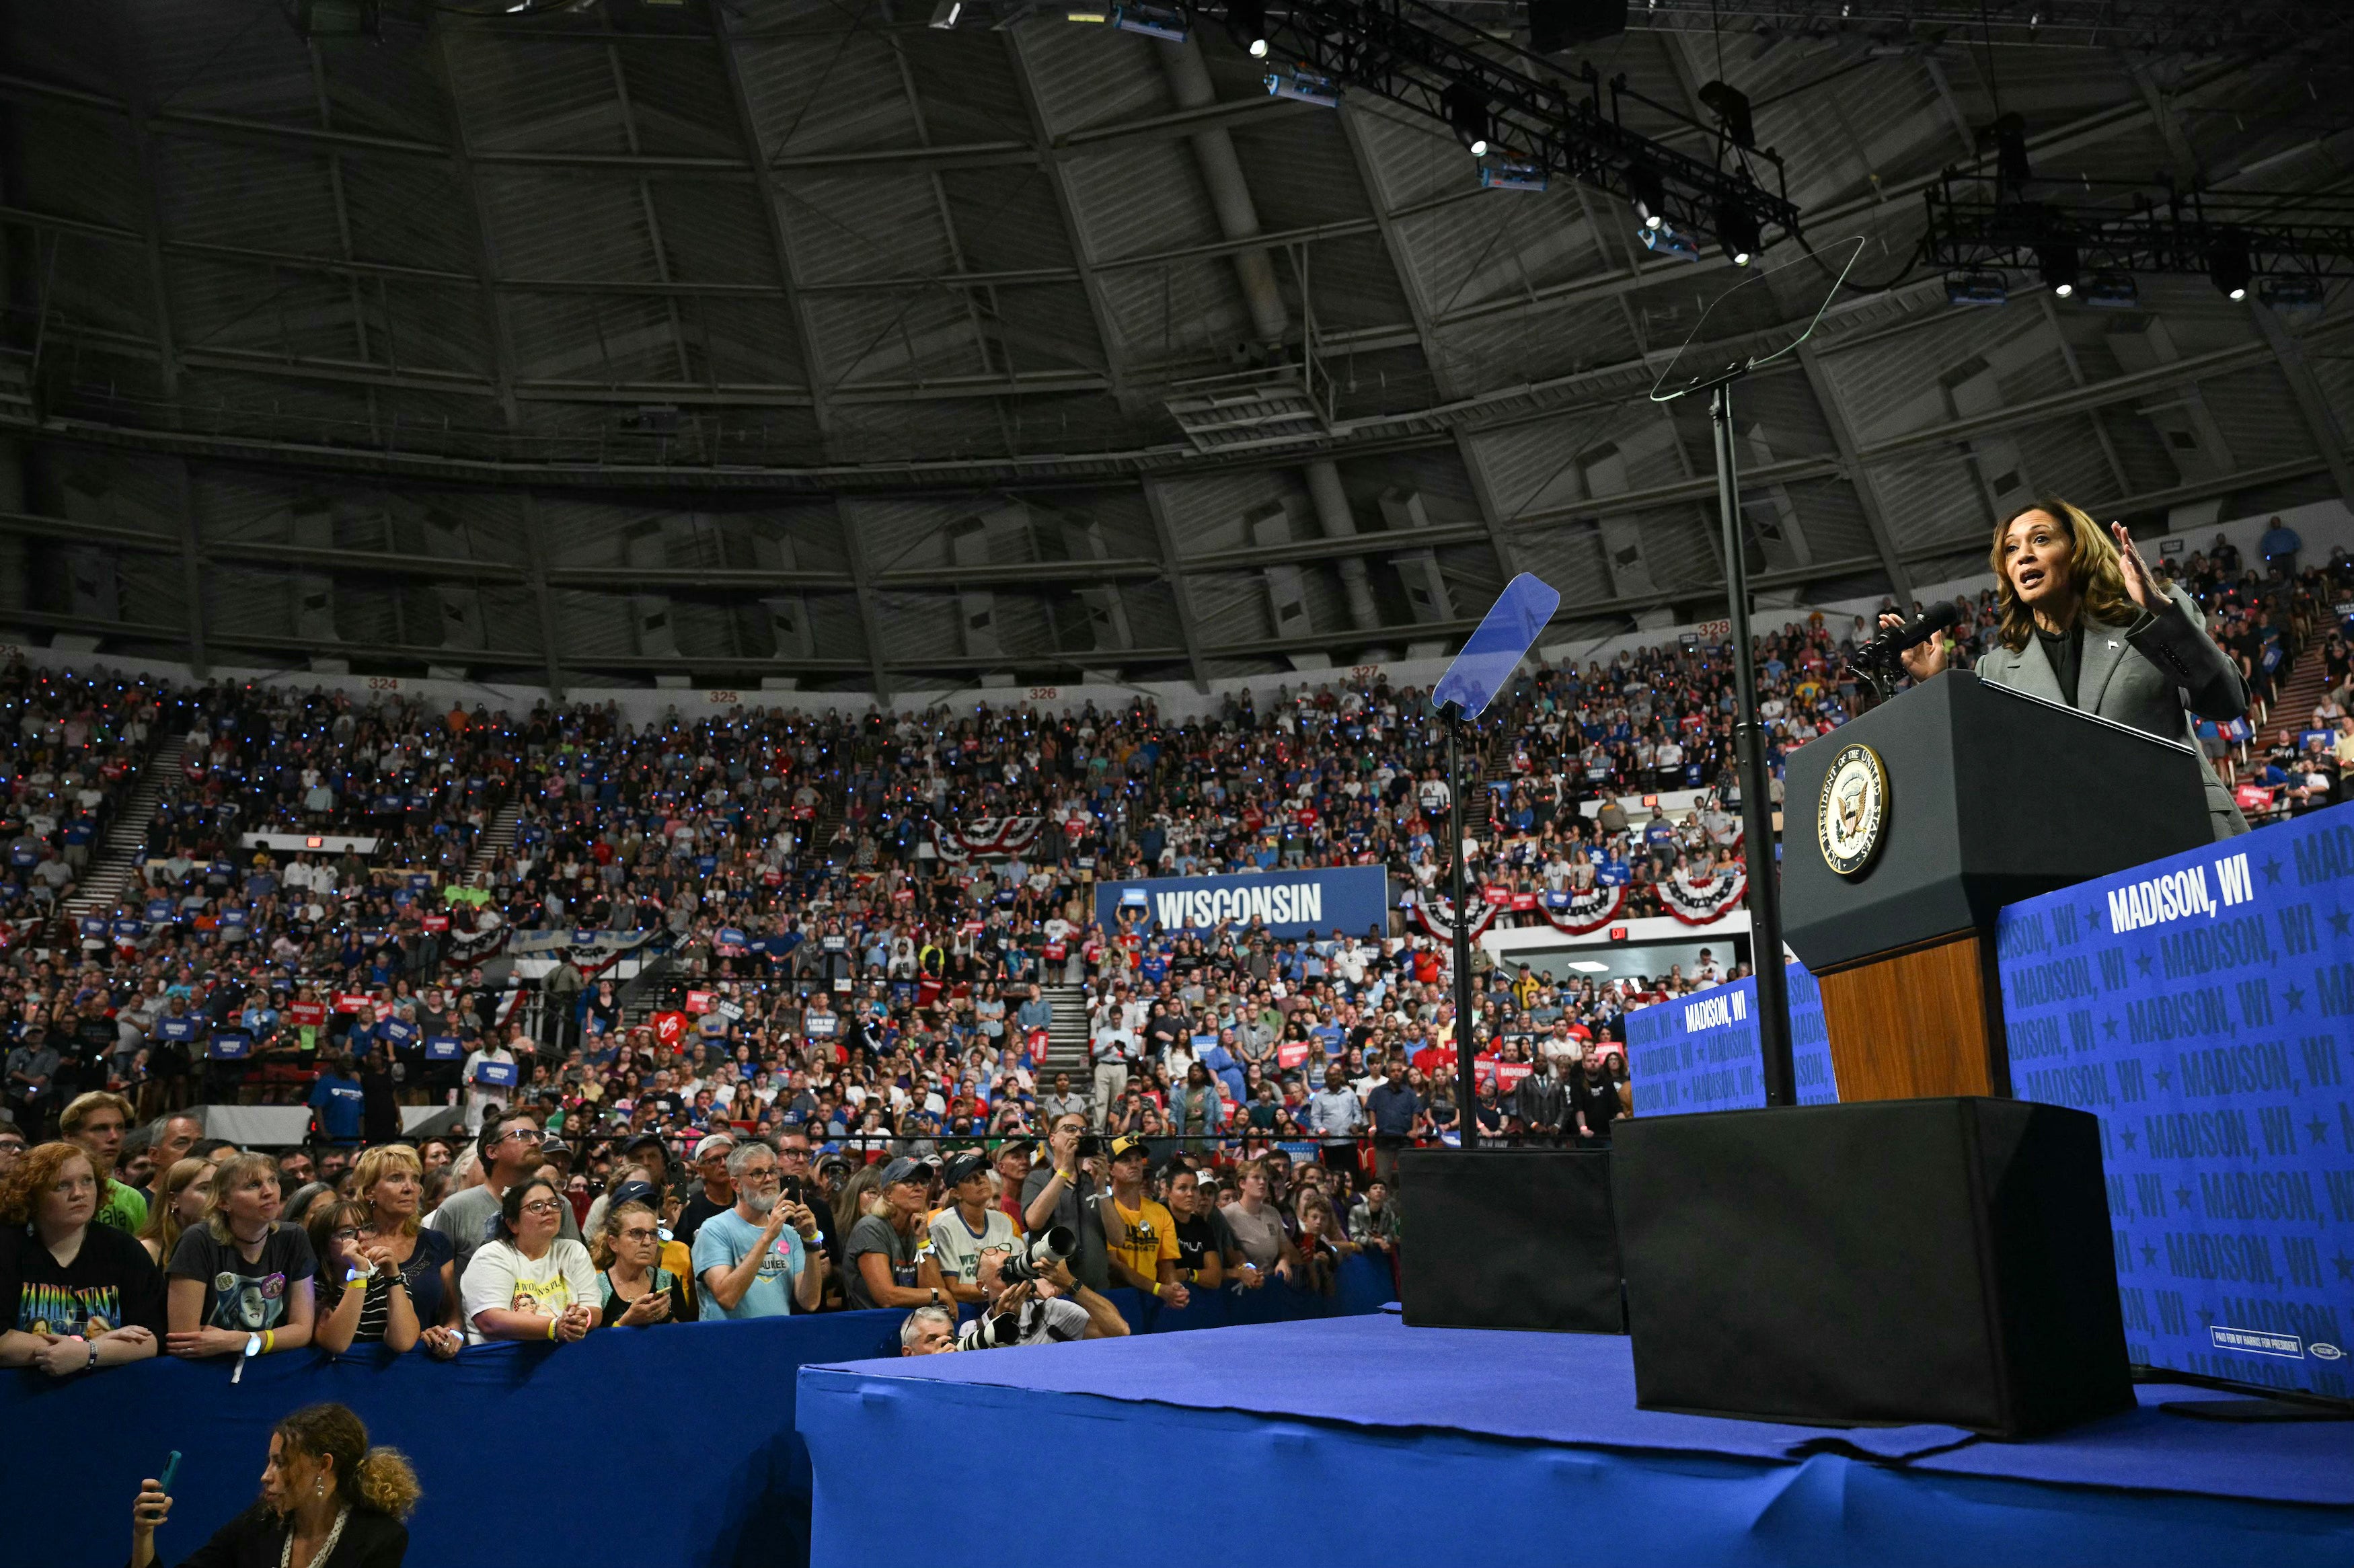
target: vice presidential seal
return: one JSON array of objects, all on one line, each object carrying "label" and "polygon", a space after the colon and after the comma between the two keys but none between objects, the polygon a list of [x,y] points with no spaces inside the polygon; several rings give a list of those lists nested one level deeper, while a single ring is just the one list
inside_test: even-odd
[{"label": "vice presidential seal", "polygon": [[1850,744],[1837,753],[1824,779],[1819,803],[1817,834],[1819,850],[1831,870],[1843,876],[1854,876],[1869,863],[1880,844],[1888,803],[1889,787],[1885,767],[1877,753],[1868,745]]}]

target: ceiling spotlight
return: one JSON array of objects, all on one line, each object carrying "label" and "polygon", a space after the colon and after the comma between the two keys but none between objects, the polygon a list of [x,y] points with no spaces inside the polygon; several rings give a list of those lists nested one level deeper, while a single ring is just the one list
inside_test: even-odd
[{"label": "ceiling spotlight", "polygon": [[1644,228],[1653,230],[1662,227],[1665,221],[1665,204],[1664,183],[1658,170],[1648,164],[1638,163],[1629,165],[1628,175],[1628,185],[1633,196],[1633,208]]},{"label": "ceiling spotlight", "polygon": [[1700,89],[1697,95],[1701,102],[1715,115],[1729,140],[1737,147],[1755,150],[1755,144],[1753,112],[1748,97],[1722,79],[1709,81]]},{"label": "ceiling spotlight", "polygon": [[1330,79],[1303,69],[1297,69],[1287,73],[1270,73],[1263,79],[1264,85],[1271,96],[1328,107],[1337,107],[1341,90]]},{"label": "ceiling spotlight", "polygon": [[2207,253],[2209,276],[2218,289],[2230,300],[2239,302],[2246,298],[2253,275],[2253,270],[2245,237],[2235,230],[2226,229],[2218,232],[2210,243]]},{"label": "ceiling spotlight", "polygon": [[1150,5],[1125,4],[1116,7],[1111,14],[1112,25],[1116,29],[1178,43],[1185,42],[1189,31],[1187,16],[1183,11]]},{"label": "ceiling spotlight", "polygon": [[2083,292],[2084,304],[2097,308],[2131,310],[2138,307],[2137,284],[2131,274],[2119,271],[2105,271],[2096,273],[2084,282]]},{"label": "ceiling spotlight", "polygon": [[1265,0],[1228,0],[1226,10],[1226,28],[1233,40],[1254,58],[1264,58],[1269,50],[1267,34]]},{"label": "ceiling spotlight", "polygon": [[1720,204],[1717,213],[1717,235],[1725,254],[1736,266],[1747,266],[1763,247],[1759,223],[1755,215],[1737,199],[1728,198]]},{"label": "ceiling spotlight", "polygon": [[1945,281],[1949,305],[1997,306],[2008,303],[2008,282],[1999,271],[1978,270],[1949,274]]},{"label": "ceiling spotlight", "polygon": [[2285,275],[2265,277],[2258,281],[2258,296],[2264,304],[2286,320],[2300,323],[2311,321],[2321,314],[2324,302],[2324,288],[2320,278],[2307,275]]},{"label": "ceiling spotlight", "polygon": [[2074,295],[2079,279],[2078,251],[2073,244],[2050,243],[2036,247],[2039,273],[2041,280],[2057,298],[2067,299]]},{"label": "ceiling spotlight", "polygon": [[1491,129],[1490,115],[1486,99],[1478,90],[1468,83],[1458,82],[1448,86],[1441,92],[1441,105],[1449,123],[1474,158],[1484,157],[1489,150]]}]

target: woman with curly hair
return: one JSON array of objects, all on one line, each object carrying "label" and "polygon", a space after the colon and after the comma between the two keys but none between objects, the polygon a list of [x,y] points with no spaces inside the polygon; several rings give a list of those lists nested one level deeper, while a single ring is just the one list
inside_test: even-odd
[{"label": "woman with curly hair", "polygon": [[[2242,673],[2210,636],[2203,613],[2188,593],[2158,577],[2120,522],[2105,529],[2079,507],[2057,498],[2040,500],[1997,526],[1988,558],[1997,577],[1998,641],[1974,665],[1980,676],[2199,749],[2195,719],[2232,720],[2249,712],[2251,693]],[[2218,839],[2247,832],[2245,820],[2201,753],[2211,829]],[[1903,656],[1904,669],[1917,683],[1943,672],[1949,657],[1942,637],[1919,645]],[[1881,625],[1902,624],[1902,618],[1883,613]]]},{"label": "woman with curly hair", "polygon": [[138,1242],[118,1228],[93,1224],[105,1186],[90,1156],[76,1143],[54,1142],[34,1147],[0,1177],[0,1367],[36,1367],[56,1379],[154,1356],[161,1346],[165,1319],[162,1278]]},{"label": "woman with curly hair", "polygon": [[[335,1403],[302,1407],[281,1420],[272,1431],[259,1499],[216,1531],[204,1547],[183,1561],[192,1568],[399,1568],[409,1540],[405,1523],[421,1495],[414,1471],[399,1451],[369,1445],[366,1428],[351,1410]],[[156,1479],[144,1479],[134,1505],[131,1568],[146,1568],[158,1561],[154,1533],[166,1520],[173,1501]]]}]

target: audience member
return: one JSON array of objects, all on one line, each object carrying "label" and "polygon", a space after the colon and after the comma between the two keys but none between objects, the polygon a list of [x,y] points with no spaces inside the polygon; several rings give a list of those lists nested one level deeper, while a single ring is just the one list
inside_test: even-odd
[{"label": "audience member", "polygon": [[[320,1404],[299,1409],[280,1421],[271,1434],[260,1499],[224,1525],[186,1563],[210,1568],[285,1568],[289,1563],[340,1568],[400,1568],[408,1543],[406,1524],[421,1495],[414,1470],[398,1450],[370,1446],[365,1425],[343,1404]],[[167,1520],[172,1500],[157,1479],[148,1478],[134,1501],[133,1545],[128,1568],[147,1568],[157,1560],[155,1533]]]},{"label": "audience member", "polygon": [[167,1269],[167,1351],[185,1358],[260,1354],[299,1349],[311,1341],[313,1325],[315,1259],[302,1229],[280,1220],[282,1206],[276,1162],[265,1154],[237,1155],[218,1164],[202,1220],[183,1232]]},{"label": "audience member", "polygon": [[599,1320],[600,1289],[588,1251],[578,1240],[559,1234],[571,1211],[557,1186],[541,1177],[529,1176],[508,1187],[500,1200],[496,1234],[478,1247],[459,1277],[468,1344],[499,1340],[577,1341]]},{"label": "audience member", "polygon": [[453,1247],[448,1235],[422,1225],[423,1172],[418,1152],[404,1144],[373,1146],[363,1153],[352,1171],[349,1187],[364,1212],[358,1246],[371,1260],[372,1272],[360,1340],[373,1341],[379,1319],[389,1317],[394,1290],[406,1298],[419,1327],[418,1341],[436,1359],[454,1358],[463,1342],[463,1327]]},{"label": "audience member", "polygon": [[166,1318],[160,1277],[137,1242],[116,1227],[97,1224],[101,1181],[93,1158],[80,1144],[61,1141],[37,1146],[0,1176],[0,1367],[37,1367],[52,1379],[153,1357],[160,1348]]},{"label": "audience member", "polygon": [[783,1198],[775,1152],[758,1140],[738,1145],[726,1158],[726,1172],[736,1197],[731,1208],[706,1218],[697,1234],[692,1257],[705,1319],[776,1317],[818,1309],[826,1273],[826,1255],[808,1247],[821,1234],[816,1216],[805,1204]]}]

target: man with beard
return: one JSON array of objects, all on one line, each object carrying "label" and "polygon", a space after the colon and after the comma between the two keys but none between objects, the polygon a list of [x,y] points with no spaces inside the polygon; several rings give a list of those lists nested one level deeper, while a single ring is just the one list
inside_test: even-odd
[{"label": "man with beard", "polygon": [[728,1156],[725,1167],[736,1192],[735,1206],[703,1222],[693,1247],[693,1264],[700,1287],[703,1319],[761,1318],[816,1310],[821,1300],[827,1257],[806,1245],[820,1234],[817,1218],[803,1203],[782,1199],[776,1153],[767,1143],[756,1140],[738,1145]]}]

